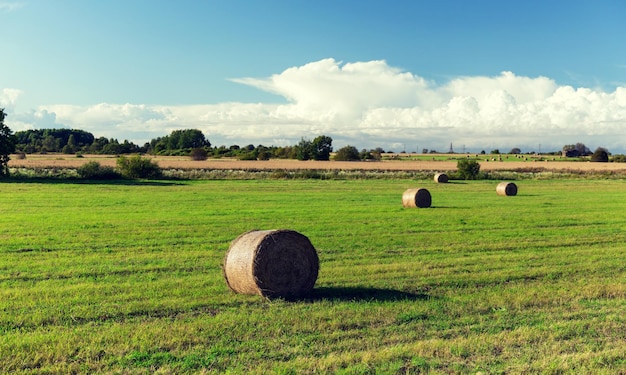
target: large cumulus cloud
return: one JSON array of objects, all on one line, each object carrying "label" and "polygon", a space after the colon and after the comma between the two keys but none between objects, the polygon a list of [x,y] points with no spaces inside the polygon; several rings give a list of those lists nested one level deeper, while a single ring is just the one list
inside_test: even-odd
[{"label": "large cumulus cloud", "polygon": [[[528,152],[541,147],[542,151],[558,150],[565,144],[582,142],[591,148],[606,147],[613,152],[624,152],[626,144],[626,87],[617,87],[612,93],[590,88],[564,86],[547,77],[525,77],[506,71],[490,76],[455,77],[444,82],[435,82],[380,61],[343,63],[330,58],[287,69],[266,78],[250,77],[231,80],[286,98],[285,104],[245,103],[225,103],[185,106],[101,103],[90,106],[56,105],[41,106],[32,112],[33,120],[37,113],[64,126],[91,131],[96,135],[142,142],[167,134],[174,129],[195,128],[202,129],[214,145],[247,144],[285,145],[297,143],[301,137],[312,138],[323,133],[334,138],[335,147],[350,143],[360,148],[381,147],[387,149],[401,145],[408,150],[425,148],[446,151],[451,142],[459,152],[462,145],[468,151],[495,148],[506,150],[516,146]],[[17,100],[16,91],[4,91],[0,99],[0,104]],[[36,123],[23,116],[17,127],[34,127]]]}]

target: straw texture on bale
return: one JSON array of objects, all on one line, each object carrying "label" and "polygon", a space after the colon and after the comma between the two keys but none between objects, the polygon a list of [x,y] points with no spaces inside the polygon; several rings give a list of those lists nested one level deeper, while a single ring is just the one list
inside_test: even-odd
[{"label": "straw texture on bale", "polygon": [[447,183],[448,181],[448,176],[444,173],[436,173],[434,177],[434,181],[437,183]]},{"label": "straw texture on bale", "polygon": [[497,186],[496,190],[498,195],[505,196],[515,196],[517,193],[517,187],[514,183],[510,182],[502,182],[497,185]]},{"label": "straw texture on bale", "polygon": [[431,206],[432,200],[430,192],[424,188],[415,188],[413,189],[407,189],[403,194],[402,198],[403,206],[406,208],[413,207],[422,208],[426,208]]},{"label": "straw texture on bale", "polygon": [[244,233],[235,239],[231,244],[224,260],[224,274],[228,287],[236,293],[258,295],[268,298],[295,298],[304,296],[312,291],[318,275],[319,263],[317,252],[307,237],[295,231],[283,229],[277,230],[255,230]]}]

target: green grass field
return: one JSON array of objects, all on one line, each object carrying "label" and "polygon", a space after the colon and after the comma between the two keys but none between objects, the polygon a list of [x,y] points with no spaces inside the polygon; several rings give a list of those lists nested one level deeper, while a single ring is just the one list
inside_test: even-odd
[{"label": "green grass field", "polygon": [[[0,373],[288,373],[402,374],[406,373],[561,374],[613,374],[626,372],[626,181],[622,180],[583,180],[519,181],[517,197],[496,196],[497,181],[477,181],[436,184],[430,181],[390,180],[277,180],[110,183],[18,182],[0,183]],[[258,296],[236,295],[228,290],[222,274],[221,264],[231,241],[249,229],[293,229],[309,237],[320,257],[320,273],[313,295],[302,301],[265,300]],[[434,197],[431,209],[404,209],[400,201],[403,191],[413,187],[426,187]]]}]

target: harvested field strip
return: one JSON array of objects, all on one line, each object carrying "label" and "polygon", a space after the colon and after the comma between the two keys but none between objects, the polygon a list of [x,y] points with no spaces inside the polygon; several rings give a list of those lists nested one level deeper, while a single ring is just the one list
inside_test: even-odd
[{"label": "harvested field strip", "polygon": [[[264,161],[242,161],[234,159],[209,159],[205,161],[193,161],[186,157],[177,157],[163,156],[149,157],[162,168],[174,170],[245,170],[256,171],[271,170],[275,171],[312,170],[322,171],[343,170],[360,170],[365,171],[376,170],[399,171],[431,171],[436,172],[456,170],[457,160],[463,155],[450,155],[447,159],[425,160],[385,160],[378,162],[353,162],[331,161],[301,161],[290,159],[275,159]],[[481,170],[492,171],[503,170],[516,171],[559,171],[619,171],[626,172],[626,165],[622,163],[594,163],[583,161],[564,161],[559,158],[538,161],[535,157],[525,161],[512,158],[503,162],[496,162],[480,159]],[[18,159],[13,156],[9,164],[9,168],[76,168],[90,161],[96,161],[103,166],[115,167],[117,159],[113,156],[101,155],[85,155],[79,158],[72,155],[35,155],[28,155],[26,159]]]}]

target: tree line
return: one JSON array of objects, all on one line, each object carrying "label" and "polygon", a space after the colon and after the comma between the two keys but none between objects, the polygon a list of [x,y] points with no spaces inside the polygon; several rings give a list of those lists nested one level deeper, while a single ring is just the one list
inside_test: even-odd
[{"label": "tree line", "polygon": [[68,129],[61,129],[45,129],[18,131],[13,136],[16,151],[24,154],[43,153],[55,153],[74,154],[78,153],[93,154],[111,154],[115,155],[141,153],[159,155],[203,157],[237,157],[244,160],[266,160],[272,158],[286,158],[302,160],[329,160],[333,150],[331,137],[322,135],[310,140],[303,138],[297,145],[280,147],[275,146],[251,145],[241,146],[237,145],[212,147],[211,143],[200,130],[195,129],[175,130],[166,136],[155,138],[141,146],[127,140],[120,142],[116,139],[103,137],[96,138],[93,134],[82,130]]},{"label": "tree line", "polygon": [[[302,138],[298,144],[290,146],[238,145],[212,147],[211,143],[200,130],[194,129],[175,130],[168,135],[156,138],[140,146],[127,140],[121,142],[114,138],[96,137],[91,133],[83,130],[62,128],[35,129],[13,132],[4,123],[6,113],[0,107],[0,176],[8,174],[9,155],[15,153],[24,158],[28,154],[62,153],[67,154],[109,154],[113,155],[136,154],[145,154],[179,156],[189,156],[195,160],[202,160],[212,157],[235,157],[241,160],[293,159],[304,160],[329,160],[333,153],[332,138],[322,134],[312,140]],[[334,153],[333,160],[380,160],[384,151],[380,148],[359,151],[353,146],[345,146]]]},{"label": "tree line", "polygon": [[[238,145],[212,147],[211,143],[199,129],[176,130],[165,136],[155,138],[141,146],[127,140],[121,142],[114,138],[96,137],[90,132],[74,129],[61,128],[59,129],[45,129],[18,131],[13,136],[16,151],[25,154],[41,153],[88,154],[107,154],[116,155],[142,153],[156,155],[210,157],[236,157],[243,160],[266,160],[272,158],[307,160],[329,160],[333,150],[331,137],[322,135],[311,140],[303,138],[298,144],[290,146]],[[334,154],[342,160],[378,160],[385,151],[381,148],[359,150],[353,146],[347,146]],[[607,149],[600,147],[593,152],[582,143],[564,145],[562,151],[554,152],[570,157],[588,156],[602,152],[611,155]],[[512,148],[509,154],[522,154],[520,148]],[[424,149],[423,153],[437,154],[437,151]],[[496,149],[489,152],[491,154],[500,154],[500,150]]]},{"label": "tree line", "polygon": [[[208,158],[233,157],[244,160],[292,159],[305,160],[329,160],[332,153],[334,160],[354,161],[359,160],[380,160],[385,151],[381,148],[359,150],[353,146],[344,146],[333,153],[332,138],[323,134],[311,140],[302,138],[299,143],[291,146],[237,145],[213,147],[211,143],[199,129],[176,130],[165,136],[155,138],[141,146],[127,140],[121,142],[114,138],[96,137],[91,133],[83,130],[62,128],[58,129],[32,129],[13,133],[4,123],[6,113],[0,108],[0,176],[8,174],[8,166],[9,154],[16,152],[21,155],[37,153],[94,154],[122,155],[127,154],[144,154],[182,156],[189,156],[195,160],[203,160]],[[593,161],[607,161],[610,154],[606,149],[600,147],[594,152],[580,142],[574,145],[565,145],[562,151],[563,155],[571,157],[590,156]],[[613,161],[624,161],[623,155],[613,156]],[[510,153],[517,154],[521,153],[520,148],[513,148]],[[436,151],[423,149],[423,153],[437,153]],[[500,154],[499,150],[491,150],[492,154]]]},{"label": "tree line", "polygon": [[[190,156],[196,160],[211,157],[234,157],[244,160],[267,160],[273,158],[307,160],[329,160],[333,150],[331,137],[322,135],[311,140],[303,138],[298,144],[290,146],[238,145],[212,147],[211,143],[199,129],[174,130],[167,136],[155,138],[141,146],[127,140],[120,142],[116,138],[96,137],[91,133],[82,130],[62,128],[18,131],[14,134],[15,151],[26,154],[38,153],[93,154],[106,154],[117,155],[141,153],[146,154],[178,156]],[[381,148],[359,150],[353,146],[347,146],[335,152],[334,159],[339,160],[380,160],[385,151]],[[562,151],[554,152],[570,157],[591,156],[595,153],[610,155],[607,149],[600,147],[593,152],[582,143],[564,145]],[[509,154],[522,154],[520,148],[512,148]],[[423,153],[437,154],[436,150],[423,149]],[[490,154],[501,154],[499,149],[489,151]]]},{"label": "tree line", "polygon": [[[141,146],[127,140],[120,142],[116,138],[96,137],[91,133],[82,130],[62,128],[59,129],[45,129],[18,131],[14,135],[16,151],[27,154],[38,153],[55,153],[74,154],[78,153],[93,154],[110,154],[115,155],[141,153],[159,155],[184,156],[205,155],[197,149],[203,149],[206,153],[206,157],[235,157],[245,160],[266,160],[272,158],[279,158],[305,160],[328,160],[333,150],[331,137],[322,135],[310,140],[303,138],[298,144],[291,146],[269,146],[248,144],[244,146],[237,145],[212,147],[211,143],[200,130],[194,129],[176,130],[165,136],[155,138]],[[385,151],[381,148],[360,151],[351,145],[338,151],[340,160],[378,160]],[[594,153],[582,143],[564,145],[561,152],[568,157],[590,156]],[[523,153],[519,148],[514,148],[508,153],[513,154]],[[423,149],[423,153],[437,154],[436,150]],[[610,155],[607,149],[600,147],[595,152],[605,152]],[[500,154],[500,150],[496,149],[489,152],[491,154]],[[485,150],[480,153],[485,155]]]}]

